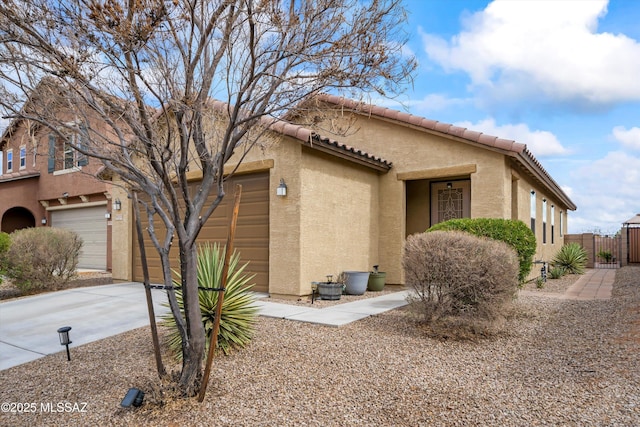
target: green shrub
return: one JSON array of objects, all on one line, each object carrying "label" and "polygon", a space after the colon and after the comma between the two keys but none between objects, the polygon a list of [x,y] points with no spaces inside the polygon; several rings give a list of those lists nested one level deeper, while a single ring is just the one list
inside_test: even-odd
[{"label": "green shrub", "polygon": [[598,252],[597,256],[602,259],[607,263],[608,263],[613,259],[613,255],[611,251],[609,250],[600,250],[602,251]]},{"label": "green shrub", "polygon": [[82,243],[82,239],[74,232],[66,229],[47,227],[20,229],[11,234],[11,244],[7,253],[7,275],[12,278],[15,285],[23,292],[45,289],[55,289],[69,282],[75,275]]},{"label": "green shrub", "polygon": [[[518,256],[519,268],[519,273],[518,278],[520,283],[524,282],[531,271],[533,260],[536,250],[536,240],[534,234],[527,225],[520,221],[490,218],[477,218],[473,219],[455,219],[436,224],[426,231],[444,231],[457,230],[467,232],[475,235],[505,242],[515,250]],[[495,263],[501,260],[498,258],[494,258]]]},{"label": "green shrub", "polygon": [[[252,338],[254,325],[258,314],[258,307],[254,305],[255,298],[249,289],[254,285],[248,283],[255,276],[242,274],[248,263],[239,267],[239,254],[235,251],[230,258],[227,278],[226,289],[224,296],[218,341],[218,347],[227,355],[233,347],[245,347]],[[218,288],[221,282],[225,251],[216,242],[212,245],[207,243],[199,247],[197,276],[199,288]],[[201,312],[206,335],[207,351],[215,319],[215,313],[219,292],[200,289],[198,293]],[[178,359],[182,358],[182,343],[173,314],[169,313],[163,317],[163,324],[171,329],[169,340],[169,346]],[[184,316],[184,308],[181,290],[177,290],[176,295],[181,311]],[[180,286],[180,274],[174,281],[174,286]]]},{"label": "green shrub", "polygon": [[[415,291],[409,299],[418,310],[434,334],[458,337],[491,334],[493,329],[505,318],[518,286],[518,264],[516,252],[504,242],[474,236],[468,233],[452,231],[436,231],[409,236],[406,243],[403,260],[406,284]],[[496,256],[501,262],[495,262]]]},{"label": "green shrub", "polygon": [[561,267],[556,266],[549,269],[549,278],[552,279],[558,279],[565,275],[566,271]]},{"label": "green shrub", "polygon": [[4,232],[0,232],[0,283],[2,283],[2,275],[7,273],[7,254],[10,246],[11,240],[10,235]]},{"label": "green shrub", "polygon": [[555,267],[564,269],[565,273],[576,274],[584,274],[587,261],[587,253],[578,243],[570,243],[563,246],[557,253],[552,261],[552,263]]}]

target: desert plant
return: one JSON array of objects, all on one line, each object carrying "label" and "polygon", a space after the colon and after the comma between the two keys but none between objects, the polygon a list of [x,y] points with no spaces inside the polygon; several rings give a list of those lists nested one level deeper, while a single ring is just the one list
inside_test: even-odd
[{"label": "desert plant", "polygon": [[520,283],[524,283],[531,270],[534,256],[536,251],[536,242],[535,235],[528,226],[521,221],[492,218],[476,218],[470,219],[455,219],[436,224],[427,230],[428,232],[441,230],[442,231],[455,230],[464,231],[475,235],[505,242],[514,249],[517,253],[519,265],[519,273],[518,278]]},{"label": "desert plant", "polygon": [[608,263],[612,260],[613,256],[612,252],[609,250],[602,250],[598,252],[597,256],[602,259],[607,263]]},{"label": "desert plant", "polygon": [[[255,276],[242,274],[248,263],[239,267],[240,255],[234,251],[229,261],[229,267],[222,309],[220,328],[218,336],[218,347],[227,355],[233,347],[244,347],[251,340],[258,311],[258,307],[254,305],[255,298],[249,289],[254,285],[248,283]],[[220,245],[206,243],[199,246],[197,274],[199,302],[202,314],[202,319],[207,339],[207,349],[215,321],[215,313],[219,292],[210,289],[219,287],[221,282],[225,251]],[[163,317],[163,325],[170,327],[169,345],[178,359],[182,359],[182,342],[173,315],[169,313]],[[184,312],[183,296],[181,290],[176,290],[176,296],[182,312]],[[177,277],[174,281],[174,286],[180,286],[180,275],[176,273]]]},{"label": "desert plant", "polygon": [[8,277],[12,278],[15,285],[23,292],[28,292],[41,289],[54,289],[69,282],[75,275],[82,243],[82,239],[74,232],[66,229],[46,227],[20,229],[11,234],[11,244],[6,255]]},{"label": "desert plant", "polygon": [[536,281],[536,288],[541,289],[543,289],[545,285],[545,280],[541,277],[537,277],[535,281]]},{"label": "desert plant", "polygon": [[[486,334],[489,330],[481,325],[496,325],[503,319],[518,287],[518,262],[516,252],[505,243],[456,231],[435,231],[408,236],[403,259],[406,284],[414,290],[410,300],[433,330],[447,330],[447,326],[454,325],[458,329]],[[455,335],[455,331],[449,330],[446,333]]]},{"label": "desert plant", "polygon": [[0,283],[2,283],[2,275],[6,274],[7,268],[7,263],[6,259],[8,251],[10,246],[11,240],[9,234],[4,232],[0,232]]},{"label": "desert plant", "polygon": [[550,268],[549,273],[549,278],[552,279],[558,279],[565,275],[566,271],[561,267],[558,266]]},{"label": "desert plant", "polygon": [[562,268],[566,273],[575,274],[584,274],[587,261],[587,254],[583,247],[576,243],[570,243],[563,246],[553,258],[552,263],[555,267]]}]

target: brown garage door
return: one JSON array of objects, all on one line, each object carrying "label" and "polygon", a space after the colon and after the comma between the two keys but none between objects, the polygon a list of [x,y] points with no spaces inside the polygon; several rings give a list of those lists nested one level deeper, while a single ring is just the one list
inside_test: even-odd
[{"label": "brown garage door", "polygon": [[[236,176],[225,183],[226,196],[205,225],[199,235],[198,242],[218,242],[225,245],[233,208],[234,190],[236,184],[242,184],[242,194],[234,246],[240,254],[242,263],[249,262],[245,272],[255,274],[253,290],[259,292],[268,292],[269,282],[269,177],[267,172],[263,173]],[[145,244],[151,283],[162,283],[162,274],[159,257],[155,249],[145,235]],[[137,239],[134,232],[133,272],[134,280],[142,282],[143,278]],[[177,241],[173,246],[171,251],[172,269],[179,270]],[[162,225],[159,218],[154,221],[157,229]],[[142,218],[143,228],[146,228],[147,220]]]}]

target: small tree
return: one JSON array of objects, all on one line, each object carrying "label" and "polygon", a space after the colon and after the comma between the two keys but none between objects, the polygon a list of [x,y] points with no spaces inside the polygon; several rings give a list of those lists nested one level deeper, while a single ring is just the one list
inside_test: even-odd
[{"label": "small tree", "polygon": [[[179,383],[187,396],[198,391],[206,339],[198,300],[196,239],[202,227],[224,197],[225,165],[233,156],[239,164],[246,155],[283,116],[303,117],[294,111],[307,97],[322,91],[335,91],[354,96],[369,93],[385,96],[399,92],[415,67],[414,59],[403,54],[405,12],[399,0],[269,0],[148,0],[136,1],[108,0],[28,0],[7,0],[0,3],[0,102],[7,117],[29,119],[62,137],[70,132],[78,134],[75,150],[101,160],[108,171],[122,179],[129,190],[145,193],[150,238],[160,256],[165,286],[172,286],[172,270],[168,249],[177,243],[180,260],[179,270],[185,312],[181,311],[174,291],[168,290],[169,303],[182,339],[183,364]],[[202,178],[193,189],[189,183],[193,171],[200,171]],[[161,221],[167,233],[156,233],[154,221]],[[216,194],[214,202],[207,202],[209,194]]]}]

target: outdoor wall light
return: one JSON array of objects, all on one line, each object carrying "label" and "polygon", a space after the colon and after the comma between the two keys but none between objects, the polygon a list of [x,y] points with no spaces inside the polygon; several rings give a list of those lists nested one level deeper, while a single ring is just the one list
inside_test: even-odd
[{"label": "outdoor wall light", "polygon": [[46,225],[47,223],[47,219],[43,217],[41,221],[42,226],[43,225]]},{"label": "outdoor wall light", "polygon": [[69,194],[68,192],[64,192],[62,195],[63,198],[68,198]]},{"label": "outdoor wall light", "polygon": [[277,190],[276,192],[277,196],[283,197],[287,195],[287,187],[284,181],[285,180],[281,178],[279,186],[278,185]]},{"label": "outdoor wall light", "polygon": [[105,212],[105,218],[107,219],[111,219],[111,213],[107,212],[106,214]]},{"label": "outdoor wall light", "polygon": [[447,189],[450,190],[452,189],[452,183],[450,182],[449,181],[446,185]]},{"label": "outdoor wall light", "polygon": [[58,328],[57,332],[59,333],[60,344],[66,346],[67,358],[68,362],[70,359],[69,344],[72,343],[69,336],[69,332],[72,328],[68,326]]},{"label": "outdoor wall light", "polygon": [[144,398],[144,392],[136,388],[130,388],[121,402],[121,406],[126,408],[132,406],[137,407],[141,406]]},{"label": "outdoor wall light", "polygon": [[121,202],[118,198],[114,200],[113,206],[113,210],[120,211],[122,206],[121,203]]}]

